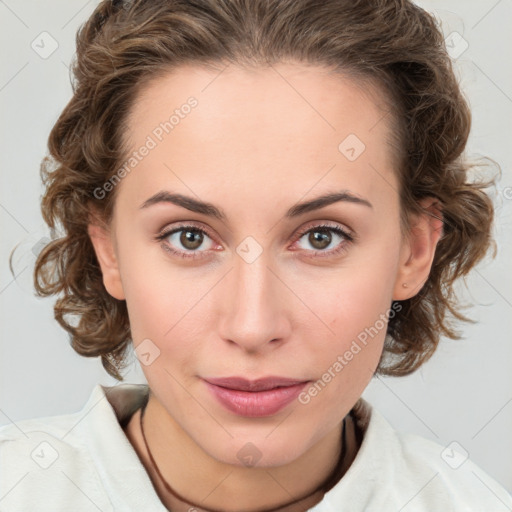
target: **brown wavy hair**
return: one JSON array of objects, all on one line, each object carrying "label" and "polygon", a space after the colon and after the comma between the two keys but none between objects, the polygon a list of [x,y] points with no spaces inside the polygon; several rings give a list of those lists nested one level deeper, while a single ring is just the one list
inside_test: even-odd
[{"label": "brown wavy hair", "polygon": [[76,34],[77,53],[72,64],[73,95],[48,136],[48,154],[41,163],[41,176],[46,189],[41,204],[43,218],[51,229],[52,241],[39,253],[33,274],[37,296],[60,295],[54,307],[56,321],[70,334],[72,347],[82,356],[100,357],[107,372],[121,381],[131,339],[126,303],[108,295],[87,229],[92,206],[107,224],[111,219],[116,188],[103,199],[95,198],[94,190],[104,185],[117,171],[128,153],[121,137],[130,111],[143,85],[183,64],[217,65],[224,64],[267,66],[284,61],[326,66],[358,80],[361,85],[375,84],[388,100],[392,132],[398,144],[396,161],[403,225],[411,214],[420,212],[419,199],[435,197],[442,208],[444,227],[428,280],[415,297],[401,302],[401,312],[389,320],[384,350],[376,373],[401,376],[412,372],[432,356],[441,337],[461,338],[454,326],[456,320],[467,320],[454,293],[454,282],[480,261],[493,243],[490,233],[493,220],[493,206],[484,189],[492,183],[468,179],[472,165],[463,156],[471,125],[471,113],[457,82],[441,31],[435,17],[406,0],[194,0],[103,0]]}]

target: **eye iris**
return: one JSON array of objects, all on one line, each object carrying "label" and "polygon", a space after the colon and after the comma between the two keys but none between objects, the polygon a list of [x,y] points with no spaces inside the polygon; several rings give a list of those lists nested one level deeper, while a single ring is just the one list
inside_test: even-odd
[{"label": "eye iris", "polygon": [[183,230],[180,239],[180,243],[185,247],[190,250],[197,249],[202,244],[203,240],[203,234],[197,231],[187,230]]},{"label": "eye iris", "polygon": [[[325,230],[320,230],[318,229],[309,233],[309,240],[315,248],[319,249],[323,249],[328,246],[331,242],[331,236],[329,231]],[[316,244],[319,242],[319,245]]]}]

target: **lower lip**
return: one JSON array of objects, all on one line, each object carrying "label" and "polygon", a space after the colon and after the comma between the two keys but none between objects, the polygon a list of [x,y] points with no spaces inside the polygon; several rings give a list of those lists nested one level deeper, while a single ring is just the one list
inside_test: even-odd
[{"label": "lower lip", "polygon": [[261,417],[273,415],[280,411],[297,398],[300,393],[308,383],[304,382],[291,386],[276,388],[264,391],[252,392],[229,389],[214,385],[204,380],[206,385],[216,398],[227,410],[238,415],[248,417]]}]

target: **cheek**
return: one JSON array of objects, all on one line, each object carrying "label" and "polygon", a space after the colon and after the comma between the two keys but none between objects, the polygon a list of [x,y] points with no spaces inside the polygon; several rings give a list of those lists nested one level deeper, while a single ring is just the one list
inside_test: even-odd
[{"label": "cheek", "polygon": [[310,330],[311,339],[315,339],[315,343],[308,347],[308,359],[314,363],[315,376],[321,381],[319,389],[312,394],[321,392],[324,398],[317,402],[344,403],[354,402],[364,389],[370,380],[381,356],[389,316],[397,314],[391,310],[394,279],[398,254],[396,250],[384,251],[375,253],[383,256],[379,258],[362,256],[353,263],[347,261],[344,268],[320,281],[316,281],[314,290],[309,286],[309,293],[306,286],[312,282],[305,278],[302,292],[310,308],[324,323],[315,322],[316,331]]},{"label": "cheek", "polygon": [[169,286],[167,279],[163,278],[162,270],[153,256],[149,259],[147,249],[141,241],[131,237],[129,233],[123,233],[119,238],[119,266],[122,283],[125,296],[133,342],[135,347],[144,339],[155,340],[161,338],[166,331],[172,326],[173,316],[172,312],[176,310],[176,297],[168,292]]},{"label": "cheek", "polygon": [[162,377],[166,377],[165,369],[171,372],[178,367],[187,367],[194,357],[196,340],[203,340],[204,319],[201,298],[213,284],[210,278],[206,280],[204,276],[193,276],[188,272],[178,268],[172,269],[161,255],[152,256],[151,265],[147,254],[139,254],[132,252],[128,260],[123,260],[122,270],[123,286],[125,293],[133,344],[136,349],[140,344],[159,356],[149,365],[141,367],[147,375],[155,376],[161,372]]},{"label": "cheek", "polygon": [[[376,321],[381,328],[381,315],[386,313],[391,305],[398,258],[398,254],[395,250],[377,258],[373,256],[358,255],[357,260],[345,262],[339,270],[328,275],[318,278],[318,273],[310,279],[303,273],[301,277],[302,283],[296,280],[296,289],[302,289],[300,293],[311,310],[315,312],[329,330],[325,329],[334,345],[343,344],[356,337],[367,328],[373,327]],[[375,254],[382,254],[386,252],[381,250]]]},{"label": "cheek", "polygon": [[[187,338],[194,339],[194,333],[198,325],[196,318],[194,322],[194,308],[198,301],[198,290],[195,292],[186,286],[176,286],[176,282],[169,278],[152,279],[147,273],[143,278],[139,278],[132,280],[126,293],[126,299],[133,339],[135,344],[146,338],[150,338],[162,350],[168,351],[170,346],[170,340],[183,339],[180,333],[187,332]],[[178,350],[179,346],[174,341],[172,346]]]},{"label": "cheek", "polygon": [[333,319],[329,325],[331,332],[317,340],[316,347],[310,346],[309,359],[315,379],[303,392],[298,400],[308,411],[308,416],[312,418],[323,418],[323,433],[335,427],[362,394],[370,381],[381,357],[390,309],[390,304],[386,299],[386,294],[380,294],[377,289],[367,288],[359,282],[352,286],[347,282],[343,292],[332,293],[333,301],[327,305],[328,296],[324,296],[326,317]]},{"label": "cheek", "polygon": [[[322,375],[328,371],[342,376],[338,380],[338,385],[345,387],[343,382],[350,382],[350,388],[355,396],[362,391],[371,377],[381,354],[387,328],[387,321],[391,304],[386,293],[379,293],[379,290],[371,286],[367,288],[360,282],[352,286],[347,282],[342,293],[338,292],[333,294],[335,298],[330,304],[325,317],[331,319],[329,324],[330,331],[328,337],[323,343],[322,357],[316,356],[321,366],[319,370]],[[362,385],[356,387],[356,381]]]}]

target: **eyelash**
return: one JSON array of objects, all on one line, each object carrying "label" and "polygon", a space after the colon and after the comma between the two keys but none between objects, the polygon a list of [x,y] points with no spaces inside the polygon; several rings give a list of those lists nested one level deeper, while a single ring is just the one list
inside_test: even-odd
[{"label": "eyelash", "polygon": [[[327,251],[317,250],[312,250],[314,257],[328,257],[337,255],[347,250],[347,246],[354,241],[354,236],[338,226],[322,223],[321,224],[310,226],[300,231],[297,235],[294,243],[299,240],[307,233],[317,231],[330,231],[335,233],[345,239],[336,248]],[[183,224],[169,230],[162,232],[155,237],[156,241],[160,242],[164,250],[174,255],[184,259],[194,259],[199,257],[203,257],[200,253],[206,251],[181,251],[173,249],[168,243],[165,243],[165,239],[177,232],[189,230],[195,232],[204,234],[213,240],[211,234],[206,230],[197,226],[189,224]]]}]

